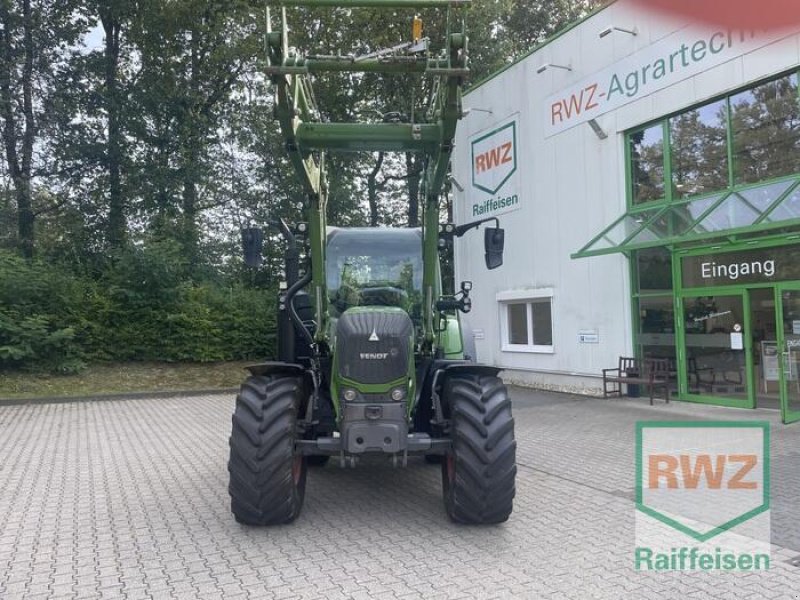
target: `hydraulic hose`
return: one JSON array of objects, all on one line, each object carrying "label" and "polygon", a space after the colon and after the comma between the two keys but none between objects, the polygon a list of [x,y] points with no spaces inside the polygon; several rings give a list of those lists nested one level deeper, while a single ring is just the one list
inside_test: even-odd
[{"label": "hydraulic hose", "polygon": [[309,332],[300,318],[295,308],[293,301],[296,294],[311,281],[312,277],[310,269],[305,275],[289,287],[286,294],[286,302],[290,317],[295,326],[302,334],[310,345],[314,345],[314,339],[310,332]]}]

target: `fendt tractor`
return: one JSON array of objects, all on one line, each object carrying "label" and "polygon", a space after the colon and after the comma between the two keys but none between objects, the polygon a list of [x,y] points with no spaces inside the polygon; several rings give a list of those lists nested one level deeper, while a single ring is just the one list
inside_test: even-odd
[{"label": "fendt tractor", "polygon": [[[397,467],[407,466],[409,456],[424,456],[429,463],[441,463],[444,502],[449,518],[459,523],[488,524],[506,522],[512,510],[516,472],[514,428],[510,399],[496,367],[476,364],[472,338],[463,334],[458,313],[471,310],[470,282],[463,282],[458,293],[443,296],[439,255],[451,246],[454,238],[493,220],[484,231],[486,268],[500,267],[505,236],[496,217],[464,224],[440,223],[440,198],[445,192],[456,124],[462,116],[461,89],[468,72],[467,43],[462,12],[469,0],[282,0],[267,18],[267,73],[275,92],[275,112],[292,166],[299,177],[305,221],[290,226],[282,219],[274,221],[286,241],[286,283],[278,298],[278,361],[254,365],[235,402],[229,460],[231,507],[237,522],[253,525],[283,524],[297,519],[303,505],[308,467],[334,461],[351,468],[365,455],[384,455]],[[421,182],[422,228],[338,228],[326,226],[325,152],[420,152],[425,166]],[[439,8],[447,11],[445,38],[438,53],[429,50],[430,40],[421,36],[421,20],[411,12],[411,42],[367,55],[301,55],[287,44],[286,8],[296,6],[320,6],[400,8]],[[310,85],[310,77],[321,72],[412,74],[430,78],[430,99],[422,114],[389,112],[379,122],[337,123],[321,120]],[[255,226],[242,230],[246,263],[259,265],[265,232]]]}]

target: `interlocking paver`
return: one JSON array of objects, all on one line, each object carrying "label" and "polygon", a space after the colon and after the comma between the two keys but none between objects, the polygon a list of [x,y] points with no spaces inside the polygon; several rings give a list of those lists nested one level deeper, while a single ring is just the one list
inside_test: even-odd
[{"label": "interlocking paver", "polygon": [[498,527],[460,527],[447,521],[442,504],[439,469],[414,458],[407,469],[393,469],[385,460],[369,459],[355,469],[342,470],[333,464],[309,473],[305,511],[295,524],[263,530],[237,525],[229,513],[226,464],[232,397],[213,395],[185,398],[84,402],[0,407],[0,598],[206,598],[390,600],[402,599],[605,598],[800,598],[800,569],[781,561],[768,573],[636,573],[629,558],[634,538],[633,483],[633,432],[637,419],[767,419],[773,422],[773,539],[782,557],[800,556],[800,519],[796,508],[800,492],[800,426],[779,426],[776,414],[675,403],[653,407],[634,400],[605,400],[513,389],[519,462],[518,493],[511,521]]}]

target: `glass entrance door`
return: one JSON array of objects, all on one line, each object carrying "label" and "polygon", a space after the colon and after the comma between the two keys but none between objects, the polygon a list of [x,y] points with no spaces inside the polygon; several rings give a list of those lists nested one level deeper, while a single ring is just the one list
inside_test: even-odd
[{"label": "glass entrance door", "polygon": [[760,408],[767,408],[776,410],[780,408],[781,385],[780,380],[780,348],[778,340],[777,325],[776,292],[774,287],[761,287],[748,289],[750,309],[750,321],[749,326],[752,349],[753,367],[750,372],[752,377],[755,394],[755,407]]},{"label": "glass entrance door", "polygon": [[682,376],[687,394],[698,401],[745,408],[753,407],[750,348],[749,322],[745,297],[742,292],[719,292],[708,290],[709,295],[699,296],[683,296],[682,301],[683,333],[684,351],[681,356]]},{"label": "glass entrance door", "polygon": [[800,421],[800,286],[782,285],[778,290],[780,301],[778,309],[779,329],[779,341],[781,352],[781,381],[782,385],[781,404],[783,423],[789,423]]}]

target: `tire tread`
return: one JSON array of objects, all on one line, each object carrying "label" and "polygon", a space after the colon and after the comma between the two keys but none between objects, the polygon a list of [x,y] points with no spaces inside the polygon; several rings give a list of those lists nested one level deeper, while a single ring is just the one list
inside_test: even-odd
[{"label": "tire tread", "polygon": [[458,373],[449,377],[444,386],[443,399],[450,412],[453,446],[451,451],[454,462],[454,476],[451,482],[447,459],[442,466],[442,472],[445,503],[448,514],[453,521],[468,524],[494,524],[506,521],[512,512],[515,493],[516,459],[516,445],[511,404],[506,387],[497,376]]},{"label": "tire tread", "polygon": [[296,484],[293,477],[294,447],[296,432],[296,418],[299,406],[302,382],[298,377],[252,376],[244,382],[237,397],[232,422],[228,468],[230,474],[229,491],[231,498],[231,509],[237,521],[250,525],[271,525],[292,522],[300,513],[305,493],[306,463],[303,459],[299,480]]}]

